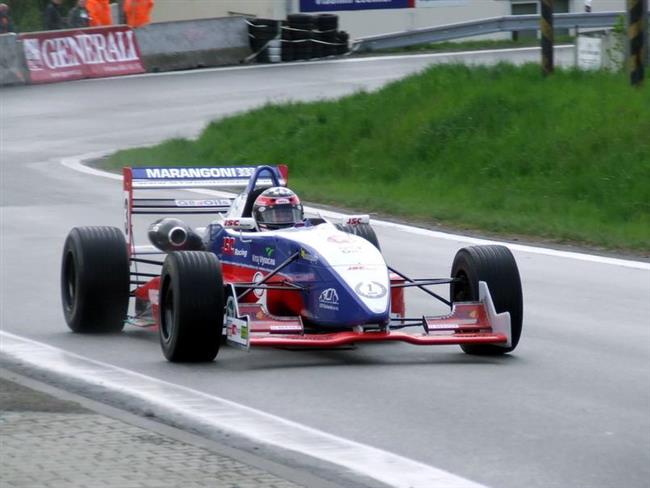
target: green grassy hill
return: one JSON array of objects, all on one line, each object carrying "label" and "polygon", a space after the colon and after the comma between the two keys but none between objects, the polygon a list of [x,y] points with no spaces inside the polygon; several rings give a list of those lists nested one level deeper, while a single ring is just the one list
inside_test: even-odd
[{"label": "green grassy hill", "polygon": [[538,66],[515,67],[503,65],[492,68],[471,68],[460,66],[438,66],[372,93],[360,93],[335,101],[274,105],[211,123],[196,141],[174,139],[155,147],[122,151],[112,156],[108,164],[113,167],[129,164],[176,164],[287,163],[290,168],[290,184],[306,200],[435,222],[454,227],[524,235],[639,250],[650,250],[650,89],[630,89],[623,75],[562,71],[547,79],[541,77]]}]

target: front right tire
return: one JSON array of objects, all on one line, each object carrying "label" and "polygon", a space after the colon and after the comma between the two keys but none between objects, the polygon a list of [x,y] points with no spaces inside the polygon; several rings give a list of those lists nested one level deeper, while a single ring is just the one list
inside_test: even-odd
[{"label": "front right tire", "polygon": [[130,295],[130,271],[127,244],[123,233],[115,227],[74,227],[66,238],[63,250],[60,282],[63,313],[67,324],[72,331],[79,333],[103,333],[118,332],[122,330],[127,313]]}]

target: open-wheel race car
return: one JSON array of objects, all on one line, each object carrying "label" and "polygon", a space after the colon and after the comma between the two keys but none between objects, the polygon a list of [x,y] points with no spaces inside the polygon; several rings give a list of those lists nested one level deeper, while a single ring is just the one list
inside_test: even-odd
[{"label": "open-wheel race car", "polygon": [[[521,336],[523,309],[521,284],[516,261],[507,247],[495,245],[466,247],[457,251],[449,277],[414,279],[387,265],[367,215],[351,216],[336,224],[320,216],[305,218],[299,198],[287,187],[288,171],[286,166],[163,168],[123,168],[125,227],[73,227],[64,244],[61,275],[63,311],[68,326],[77,333],[118,332],[126,325],[157,328],[164,356],[171,361],[213,361],[223,343],[241,348],[268,347],[328,348],[367,342],[400,341],[418,345],[459,345],[466,353],[498,355],[514,350]],[[414,286],[450,307],[446,314],[407,317],[403,289]],[[170,192],[182,189],[216,195],[210,188],[226,188],[245,187],[236,198],[168,198]],[[135,246],[134,217],[140,214],[166,216],[154,221],[148,229],[149,245]],[[211,214],[206,227],[194,227],[177,218],[190,214]],[[449,300],[430,288],[435,285],[449,285]],[[404,331],[416,327],[418,332]]]}]

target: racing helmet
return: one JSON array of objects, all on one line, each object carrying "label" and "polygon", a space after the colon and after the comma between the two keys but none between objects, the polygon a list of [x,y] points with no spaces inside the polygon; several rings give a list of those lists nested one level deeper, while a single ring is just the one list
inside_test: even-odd
[{"label": "racing helmet", "polygon": [[285,187],[271,187],[262,192],[255,201],[252,210],[252,214],[261,229],[276,229],[292,227],[296,224],[303,221],[303,207],[297,195],[291,190]]}]

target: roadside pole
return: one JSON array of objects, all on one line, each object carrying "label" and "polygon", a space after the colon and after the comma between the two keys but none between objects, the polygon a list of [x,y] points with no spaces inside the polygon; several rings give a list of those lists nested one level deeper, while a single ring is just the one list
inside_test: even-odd
[{"label": "roadside pole", "polygon": [[645,0],[645,4],[643,10],[643,15],[645,27],[645,32],[644,36],[645,42],[645,68],[650,70],[650,0]]},{"label": "roadside pole", "polygon": [[553,18],[554,0],[541,0],[541,39],[542,61],[542,68],[544,75],[548,76],[554,72],[554,41]]},{"label": "roadside pole", "polygon": [[628,0],[628,31],[629,53],[629,61],[630,83],[634,86],[642,86],[645,75],[644,70],[644,65],[646,61],[645,49],[646,43],[644,39],[646,32],[645,20],[647,17],[647,0]]}]

